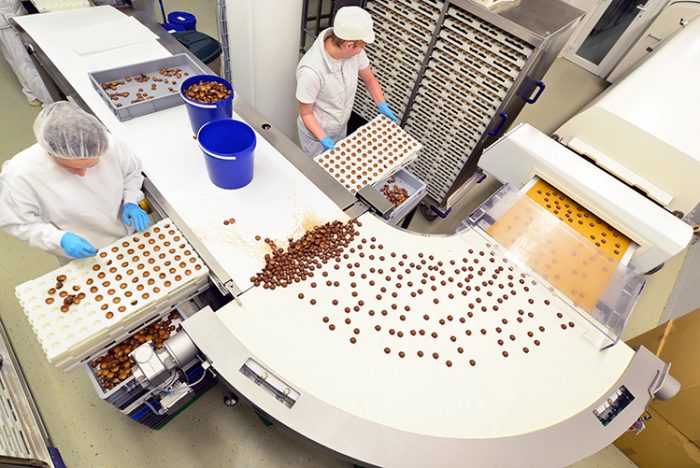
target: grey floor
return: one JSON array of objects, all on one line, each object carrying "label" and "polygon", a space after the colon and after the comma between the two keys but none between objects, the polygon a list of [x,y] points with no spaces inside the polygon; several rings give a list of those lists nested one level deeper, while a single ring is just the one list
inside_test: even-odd
[{"label": "grey floor", "polygon": [[[111,406],[99,400],[82,370],[66,374],[49,365],[14,296],[15,285],[50,271],[58,266],[55,258],[37,250],[29,248],[7,235],[0,234],[0,313],[53,441],[70,467],[161,466],[209,467],[214,466],[259,467],[299,466],[308,467],[349,466],[328,453],[275,428],[267,428],[250,409],[241,406],[226,408],[222,403],[224,392],[220,386],[212,390],[160,431],[151,431],[121,415]],[[524,112],[521,119],[532,123],[544,131],[550,132],[604,88],[604,84],[595,77],[564,61],[558,61],[547,77],[549,89],[538,106]],[[0,59],[0,96],[4,109],[0,116],[0,162],[8,159],[20,150],[34,143],[31,125],[39,109],[27,106],[16,79],[5,62]],[[658,274],[651,278],[630,325],[630,337],[656,324],[678,273],[682,259],[676,259]],[[455,213],[444,222],[429,224],[417,216],[412,227],[427,232],[448,232],[489,193],[492,183],[486,182],[475,194],[455,208]],[[184,9],[198,16],[198,29],[216,37],[216,26],[214,12],[215,0],[188,1],[184,0],[168,0],[165,5],[169,10]],[[634,465],[612,446],[574,466],[583,467],[622,467]]]}]

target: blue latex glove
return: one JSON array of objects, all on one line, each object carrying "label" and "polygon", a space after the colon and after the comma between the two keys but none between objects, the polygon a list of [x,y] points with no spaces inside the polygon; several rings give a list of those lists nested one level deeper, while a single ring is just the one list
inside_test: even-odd
[{"label": "blue latex glove", "polygon": [[96,255],[97,251],[87,240],[73,233],[67,232],[62,237],[60,243],[61,246],[68,255],[73,258],[84,258],[94,256]]},{"label": "blue latex glove", "polygon": [[335,144],[332,139],[328,136],[327,136],[320,140],[321,145],[323,146],[325,150],[330,150],[334,149],[335,145]]},{"label": "blue latex glove", "polygon": [[142,231],[146,229],[150,226],[150,220],[147,213],[134,203],[125,203],[122,208],[122,219],[125,224],[130,227],[135,227],[136,231]]},{"label": "blue latex glove", "polygon": [[387,117],[394,122],[397,122],[398,120],[391,110],[386,102],[387,101],[384,101],[378,105],[377,108],[381,114],[385,115]]}]

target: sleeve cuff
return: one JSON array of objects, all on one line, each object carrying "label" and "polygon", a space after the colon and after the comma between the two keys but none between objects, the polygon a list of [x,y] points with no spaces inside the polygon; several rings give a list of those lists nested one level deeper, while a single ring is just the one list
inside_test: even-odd
[{"label": "sleeve cuff", "polygon": [[144,199],[143,193],[139,191],[140,192],[125,192],[123,195],[123,201],[122,205],[129,203],[132,203],[138,205],[140,201]]},{"label": "sleeve cuff", "polygon": [[61,245],[61,240],[63,236],[68,232],[66,231],[56,229],[55,231],[51,233],[48,240],[51,244],[52,250],[61,252],[63,249]]}]

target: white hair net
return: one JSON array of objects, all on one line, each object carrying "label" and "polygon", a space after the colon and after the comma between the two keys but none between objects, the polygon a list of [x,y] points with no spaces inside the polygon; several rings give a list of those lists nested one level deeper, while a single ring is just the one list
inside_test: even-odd
[{"label": "white hair net", "polygon": [[102,123],[95,117],[85,112],[76,105],[66,101],[59,101],[49,105],[37,116],[33,127],[36,138],[40,146],[48,152],[56,156],[69,159],[78,159],[99,156],[106,152],[109,145],[108,132]]}]

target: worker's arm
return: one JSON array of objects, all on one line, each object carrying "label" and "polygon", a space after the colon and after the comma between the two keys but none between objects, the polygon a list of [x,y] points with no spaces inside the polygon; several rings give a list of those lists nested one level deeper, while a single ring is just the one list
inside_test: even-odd
[{"label": "worker's arm", "polygon": [[125,144],[112,137],[111,145],[112,144],[119,163],[124,185],[121,214],[122,220],[128,227],[134,228],[135,231],[142,231],[146,229],[150,226],[150,220],[147,213],[138,206],[138,202],[144,198],[141,188],[144,178],[141,171],[141,161]]},{"label": "worker's arm", "polygon": [[23,241],[27,242],[30,246],[49,251],[61,250],[61,240],[66,233],[45,220],[40,216],[40,208],[28,198],[21,195],[6,185],[0,184],[0,229],[9,234]]},{"label": "worker's arm", "polygon": [[367,66],[366,68],[359,70],[359,75],[366,87],[376,106],[379,106],[385,99],[382,91],[379,82],[371,70],[371,66]]},{"label": "worker's arm", "polygon": [[301,67],[297,72],[297,82],[296,97],[300,107],[300,117],[305,127],[321,144],[325,150],[329,150],[333,149],[335,143],[321,126],[313,113],[313,108],[323,85],[322,79],[318,73],[307,67]]},{"label": "worker's arm", "polygon": [[300,114],[302,121],[309,132],[320,141],[327,136],[326,132],[323,129],[318,122],[313,113],[313,104],[308,104],[299,102]]},{"label": "worker's arm", "polygon": [[326,132],[320,125],[313,113],[313,108],[323,85],[322,79],[318,73],[312,69],[307,67],[301,67],[297,72],[297,79],[296,98],[299,103],[300,115],[302,121],[307,130],[316,138],[320,141],[329,136]]},{"label": "worker's arm", "polygon": [[372,97],[376,106],[380,113],[384,115],[396,123],[398,120],[391,110],[386,102],[380,85],[377,79],[374,75],[371,69],[371,66],[368,66],[359,70],[359,75],[362,79],[368,91]]},{"label": "worker's arm", "polygon": [[141,190],[144,178],[142,171],[142,165],[140,159],[123,142],[110,135],[110,146],[113,150],[118,162],[120,168],[124,186],[123,193],[123,204],[132,203],[136,204],[142,200],[144,196]]}]

